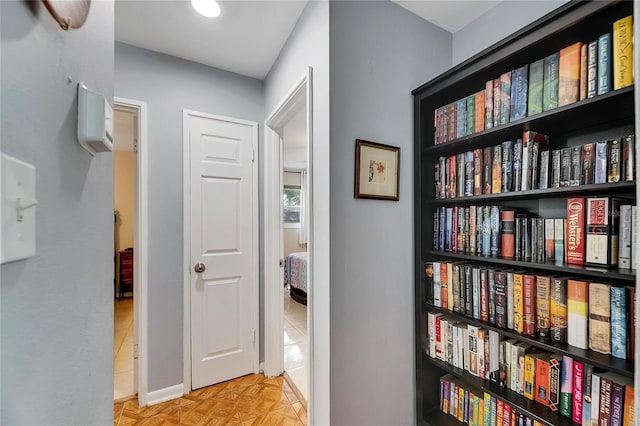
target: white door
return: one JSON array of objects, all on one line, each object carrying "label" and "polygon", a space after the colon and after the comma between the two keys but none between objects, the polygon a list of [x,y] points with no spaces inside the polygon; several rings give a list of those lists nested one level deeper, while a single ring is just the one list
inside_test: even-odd
[{"label": "white door", "polygon": [[198,113],[189,112],[184,118],[190,146],[190,201],[191,341],[192,388],[196,389],[258,371],[258,300],[259,296],[257,248],[257,215],[258,203],[256,166],[254,160],[257,141],[257,124]]}]

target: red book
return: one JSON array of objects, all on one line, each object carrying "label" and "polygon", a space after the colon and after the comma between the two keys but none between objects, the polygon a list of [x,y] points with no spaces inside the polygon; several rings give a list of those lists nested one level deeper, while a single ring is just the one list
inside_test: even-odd
[{"label": "red book", "polygon": [[585,243],[584,239],[585,225],[585,198],[581,197],[577,198],[569,198],[567,201],[567,219],[566,236],[565,240],[566,244],[566,260],[568,264],[572,264],[583,265],[585,260]]},{"label": "red book", "polygon": [[612,382],[611,378],[610,378],[605,374],[601,376],[600,389],[600,400],[599,405],[600,405],[598,425],[601,426],[610,426],[611,414]]},{"label": "red book", "polygon": [[572,418],[574,422],[581,424],[583,415],[582,411],[583,405],[583,385],[584,367],[584,363],[574,360],[573,367],[573,387]]},{"label": "red book", "polygon": [[550,354],[545,354],[535,359],[535,389],[534,399],[539,402],[547,406],[549,405],[550,381]]},{"label": "red book", "polygon": [[485,92],[484,90],[475,94],[475,132],[479,132],[484,130],[485,126]]},{"label": "red book", "polygon": [[501,245],[502,257],[509,258],[514,258],[515,254],[515,210],[503,210],[501,213]]},{"label": "red book", "polygon": [[503,425],[504,426],[511,426],[511,407],[510,405],[505,403],[504,406]]},{"label": "red book", "polygon": [[496,421],[496,425],[498,426],[503,425],[504,413],[504,409],[505,403],[501,400],[497,400]]},{"label": "red book", "polygon": [[523,308],[523,334],[531,336],[535,336],[536,324],[536,277],[533,275],[523,275],[523,297],[524,301]]}]

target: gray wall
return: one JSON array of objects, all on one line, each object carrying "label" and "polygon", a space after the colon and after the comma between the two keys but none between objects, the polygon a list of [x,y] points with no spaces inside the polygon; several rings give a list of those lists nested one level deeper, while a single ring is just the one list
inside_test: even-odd
[{"label": "gray wall", "polygon": [[[183,383],[183,271],[183,215],[182,120],[183,108],[262,123],[264,119],[263,105],[264,103],[262,81],[116,42],[115,55],[115,96],[148,102],[149,165],[149,191],[148,316],[149,392]],[[263,139],[261,125],[259,138]]]},{"label": "gray wall", "polygon": [[[113,94],[114,4],[110,1],[92,2],[88,19],[82,29],[65,31],[52,19],[41,2],[1,1],[0,5],[1,25],[1,136],[3,152],[36,166],[36,188],[38,204],[36,215],[36,257],[2,266],[1,307],[1,388],[2,424],[53,425],[107,425],[112,421],[113,393],[113,159],[112,154],[100,154],[93,158],[77,143],[77,83],[82,80],[87,86],[111,99]],[[66,82],[69,75],[74,83]]]},{"label": "gray wall", "polygon": [[313,264],[311,264],[313,305],[309,312],[313,318],[314,328],[312,332],[313,358],[314,372],[309,384],[314,401],[310,408],[309,424],[325,425],[329,424],[329,271],[329,131],[329,2],[321,1],[309,1],[276,61],[265,80],[265,114],[271,114],[305,72],[307,66],[313,67],[313,131],[311,172],[313,176],[311,181],[312,193],[312,221],[309,250],[313,252]]},{"label": "gray wall", "polygon": [[545,15],[568,1],[569,0],[506,0],[484,14],[460,30],[453,34],[453,65],[460,63],[518,30]]},{"label": "gray wall", "polygon": [[[331,425],[406,425],[415,423],[415,396],[413,234],[413,109],[411,90],[449,68],[451,63],[451,34],[421,19],[389,1],[331,2],[330,11],[331,84],[331,401]],[[353,199],[355,147],[356,137],[401,147],[400,202]]]}]

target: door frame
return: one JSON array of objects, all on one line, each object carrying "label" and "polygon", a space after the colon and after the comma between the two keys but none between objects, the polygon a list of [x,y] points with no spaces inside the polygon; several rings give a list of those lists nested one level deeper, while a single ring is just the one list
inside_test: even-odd
[{"label": "door frame", "polygon": [[[147,102],[114,96],[114,110],[136,113],[138,119],[137,132],[134,136],[137,140],[136,167],[136,183],[134,246],[135,250],[134,263],[134,284],[133,288],[134,308],[134,366],[137,362],[137,380],[134,379],[134,394],[137,390],[139,406],[146,406],[148,402],[148,288],[148,223],[149,219],[148,210],[148,137]],[[137,361],[135,357],[137,351]]]},{"label": "door frame", "polygon": [[313,100],[312,67],[306,67],[305,72],[265,121],[265,145],[263,181],[264,205],[264,268],[265,290],[265,349],[264,372],[266,376],[278,376],[284,371],[284,344],[283,329],[284,325],[283,278],[283,271],[279,264],[283,254],[282,185],[283,158],[282,153],[282,126],[290,119],[295,108],[304,100],[307,110],[307,164],[308,178],[307,187],[311,190],[308,204],[309,216],[307,252],[307,273],[308,291],[307,297],[308,361],[307,366],[309,419],[312,415],[314,394],[313,389],[314,348],[313,341],[314,332],[313,311],[314,302],[312,281],[314,264],[313,225],[313,164],[312,159],[313,137]]},{"label": "door frame", "polygon": [[[254,276],[259,281],[259,255],[260,239],[258,218],[259,214],[258,171],[257,165],[258,153],[258,123],[246,120],[211,114],[187,109],[183,109],[183,194],[183,289],[184,316],[183,321],[183,356],[184,360],[183,379],[183,395],[191,392],[192,383],[191,334],[191,254],[190,250],[191,242],[191,219],[190,215],[191,205],[191,169],[189,129],[187,121],[190,116],[231,122],[246,125],[253,127],[253,140],[252,144],[253,156],[253,172],[252,185],[254,197],[256,204],[252,212],[252,226],[254,237],[254,243],[252,249],[252,253],[254,268]],[[259,346],[260,338],[259,315],[259,293],[258,295],[258,304],[255,308],[256,318],[255,328],[256,332],[254,349],[253,366],[254,373],[259,373]],[[259,292],[259,282],[255,290]]]}]

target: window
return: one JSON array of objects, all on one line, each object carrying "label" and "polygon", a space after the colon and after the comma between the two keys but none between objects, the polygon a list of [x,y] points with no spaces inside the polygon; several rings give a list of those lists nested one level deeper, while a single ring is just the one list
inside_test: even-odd
[{"label": "window", "polygon": [[301,187],[299,186],[285,185],[283,191],[283,218],[285,225],[289,224],[295,227],[299,226],[300,222],[301,200]]}]

